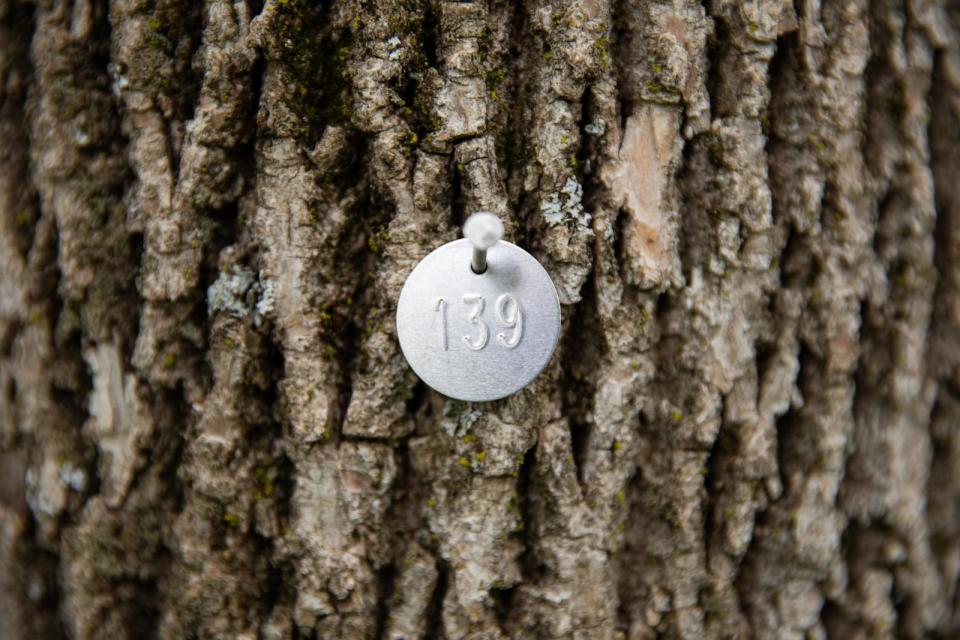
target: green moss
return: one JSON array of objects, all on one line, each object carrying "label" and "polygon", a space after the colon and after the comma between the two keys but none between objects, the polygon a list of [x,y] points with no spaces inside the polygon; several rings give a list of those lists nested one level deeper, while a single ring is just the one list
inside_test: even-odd
[{"label": "green moss", "polygon": [[293,121],[278,120],[277,125],[281,133],[311,139],[322,131],[325,124],[340,124],[349,118],[352,113],[347,105],[349,98],[349,80],[347,67],[353,42],[353,33],[349,28],[331,29],[321,6],[300,0],[289,0],[277,4],[277,13],[273,23],[276,31],[269,54],[280,63],[286,91],[283,102],[293,117]]},{"label": "green moss", "polygon": [[368,238],[368,248],[374,253],[379,254],[383,251],[390,236],[387,228],[383,227]]},{"label": "green moss", "polygon": [[332,317],[329,311],[329,305],[323,305],[320,309],[318,315],[319,320],[321,324],[325,326],[329,324],[332,318]]},{"label": "green moss", "polygon": [[662,521],[674,527],[679,529],[682,524],[674,508],[669,501],[664,501],[658,511],[658,515]]},{"label": "green moss", "polygon": [[187,111],[194,102],[198,85],[183,72],[189,68],[193,53],[199,43],[197,34],[191,27],[199,20],[202,5],[188,0],[157,0],[148,14],[143,35],[144,46],[139,53],[137,59],[127,71],[128,80],[138,89],[164,95],[171,99],[180,115],[187,118]]},{"label": "green moss", "polygon": [[593,47],[602,67],[609,68],[611,61],[609,41],[608,36],[604,35],[595,41]]},{"label": "green moss", "polygon": [[254,469],[254,475],[256,482],[255,499],[259,501],[273,496],[275,489],[273,478],[274,474],[269,466],[259,466]]},{"label": "green moss", "polygon": [[654,94],[660,94],[675,93],[675,90],[659,82],[655,81],[647,82],[646,88],[649,93]]},{"label": "green moss", "polygon": [[712,590],[700,591],[699,598],[703,611],[709,615],[715,615],[720,614],[725,611],[727,607],[721,594],[717,593]]},{"label": "green moss", "polygon": [[814,133],[810,133],[807,137],[808,145],[812,147],[818,154],[822,154],[826,152],[827,147],[823,139]]}]

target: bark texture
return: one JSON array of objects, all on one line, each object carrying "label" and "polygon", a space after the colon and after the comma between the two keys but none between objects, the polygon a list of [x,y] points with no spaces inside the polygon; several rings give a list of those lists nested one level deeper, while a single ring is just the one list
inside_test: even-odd
[{"label": "bark texture", "polygon": [[[0,638],[484,639],[511,638],[945,638],[960,635],[960,7],[949,0],[540,0],[468,2],[400,0],[0,0]],[[503,217],[509,237],[538,256],[557,284],[563,307],[563,340],[551,365],[529,388],[501,402],[472,405],[445,399],[417,382],[398,349],[393,322],[396,297],[409,270],[479,208]]]}]

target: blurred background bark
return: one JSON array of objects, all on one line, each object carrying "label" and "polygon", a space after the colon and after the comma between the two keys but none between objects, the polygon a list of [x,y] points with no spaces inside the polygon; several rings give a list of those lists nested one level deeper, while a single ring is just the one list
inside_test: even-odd
[{"label": "blurred background bark", "polygon": [[[763,638],[957,637],[960,544],[960,6],[947,0],[635,0],[441,2],[429,0],[0,0],[0,638]],[[417,382],[397,349],[393,305],[409,269],[479,208],[502,215],[508,236],[541,259],[560,290],[565,335],[550,368],[529,388],[501,402],[473,406],[445,399]]]}]

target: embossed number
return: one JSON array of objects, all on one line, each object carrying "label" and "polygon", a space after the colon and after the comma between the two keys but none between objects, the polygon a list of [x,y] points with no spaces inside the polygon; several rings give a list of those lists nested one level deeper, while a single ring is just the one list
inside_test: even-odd
[{"label": "embossed number", "polygon": [[[524,328],[524,315],[521,303],[513,294],[505,293],[498,297],[494,306],[494,311],[497,322],[505,328],[514,330],[509,337],[505,331],[497,333],[496,342],[508,349],[515,349],[522,340]],[[470,323],[476,327],[477,333],[473,339],[468,334],[461,337],[470,350],[479,351],[485,348],[489,342],[490,332],[489,327],[482,317],[486,302],[482,295],[473,293],[463,295],[462,300],[465,305],[472,306],[467,316]],[[435,302],[433,311],[439,316],[440,336],[440,345],[443,350],[448,351],[447,302],[440,296]]]},{"label": "embossed number", "polygon": [[470,349],[478,351],[484,348],[488,342],[489,332],[487,325],[480,317],[484,309],[485,301],[483,297],[478,294],[465,294],[462,299],[465,304],[473,304],[474,308],[468,317],[471,323],[478,326],[479,331],[479,335],[476,341],[471,341],[470,336],[463,336],[464,341]]},{"label": "embossed number", "polygon": [[[522,337],[523,331],[523,313],[519,302],[512,294],[506,293],[500,295],[497,300],[495,306],[495,312],[497,320],[505,327],[514,329],[512,336],[508,339],[503,332],[497,334],[497,340],[500,344],[509,349],[515,348],[519,343]],[[507,312],[512,308],[512,313]]]},{"label": "embossed number", "polygon": [[435,312],[439,314],[440,320],[441,347],[445,352],[448,348],[446,314],[446,302],[444,298],[441,297],[437,299],[435,306]]}]

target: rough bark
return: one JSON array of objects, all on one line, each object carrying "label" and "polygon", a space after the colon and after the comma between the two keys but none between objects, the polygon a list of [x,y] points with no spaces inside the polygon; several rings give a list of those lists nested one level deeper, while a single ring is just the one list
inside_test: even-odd
[{"label": "rough bark", "polygon": [[[946,638],[960,634],[960,8],[947,0],[630,0],[453,2],[429,0],[0,0],[0,638],[759,638]],[[407,273],[431,249],[456,237],[464,216],[481,208],[503,216],[508,236],[541,259],[561,292],[564,337],[551,365],[528,389],[500,402],[470,405],[445,399],[418,382],[399,353],[393,325],[394,304]]]}]

